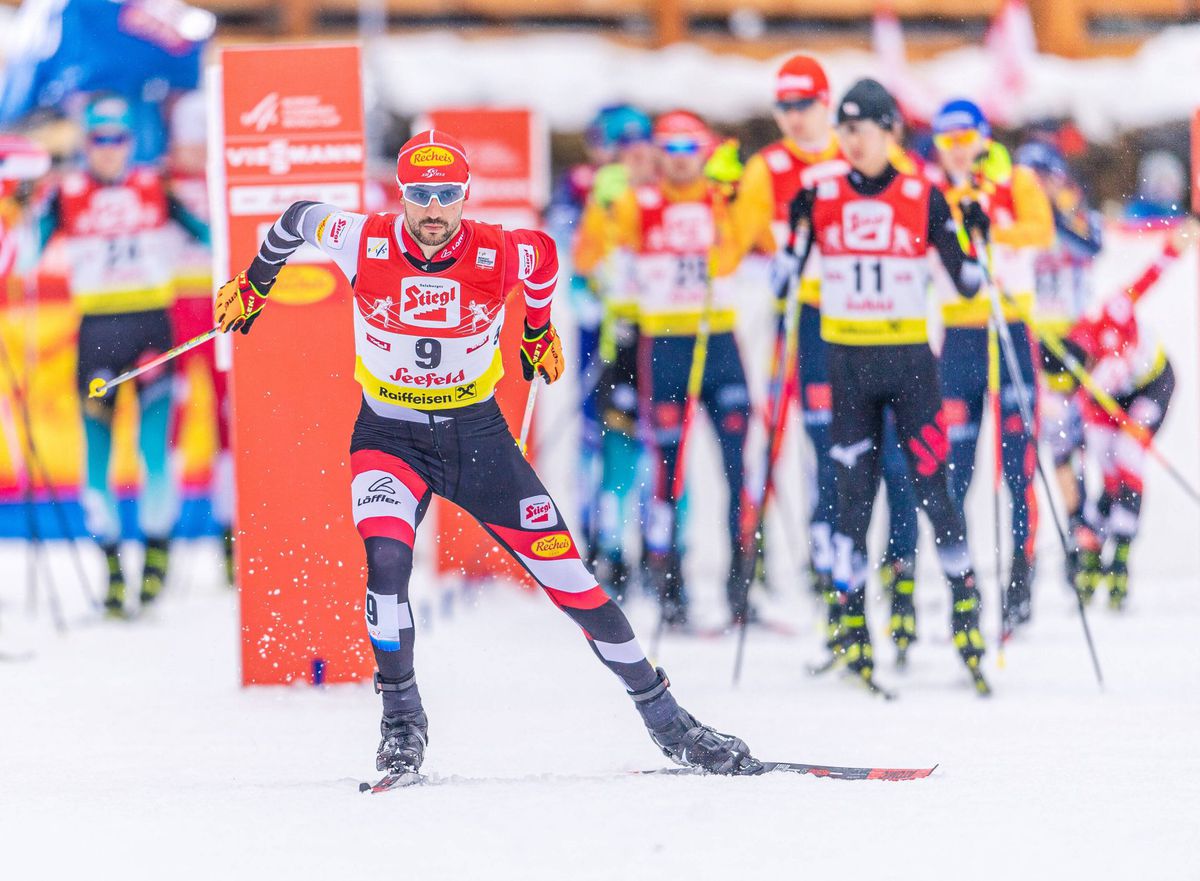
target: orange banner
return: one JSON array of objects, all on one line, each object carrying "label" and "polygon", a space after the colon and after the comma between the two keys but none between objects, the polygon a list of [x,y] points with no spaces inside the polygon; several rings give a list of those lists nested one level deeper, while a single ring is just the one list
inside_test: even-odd
[{"label": "orange banner", "polygon": [[[350,286],[341,273],[316,250],[303,246],[285,267],[251,336],[234,335],[231,391],[236,482],[237,565],[241,602],[243,684],[357,680],[370,676],[374,665],[361,614],[365,580],[364,553],[351,519],[348,446],[362,391],[355,382]],[[362,211],[365,157],[359,48],[351,45],[304,45],[300,46],[227,48],[220,51],[222,122],[218,192],[224,201],[229,262],[224,278],[249,265],[269,225],[295,200],[327,201],[349,211]]]},{"label": "orange banner", "polygon": [[[435,110],[418,120],[415,129],[438,128],[461,141],[469,157],[471,177],[470,195],[464,212],[468,217],[513,228],[537,227],[548,193],[549,168],[546,134],[533,110],[522,109],[460,108]],[[437,566],[439,574],[472,578],[503,576],[535,586],[523,569],[498,550],[494,541],[462,510],[440,499],[436,511],[438,542]],[[529,387],[522,377],[519,354],[525,306],[519,297],[510,297],[501,338],[505,377],[496,388],[496,398],[515,436],[519,432]]]},{"label": "orange banner", "polygon": [[1200,107],[1194,111],[1191,129],[1191,161],[1192,177],[1191,184],[1192,214],[1200,214]]}]

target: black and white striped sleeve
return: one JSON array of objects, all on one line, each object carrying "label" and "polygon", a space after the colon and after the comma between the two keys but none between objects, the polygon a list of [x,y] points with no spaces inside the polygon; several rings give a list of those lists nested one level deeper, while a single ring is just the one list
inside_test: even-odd
[{"label": "black and white striped sleeve", "polygon": [[352,279],[356,271],[359,238],[366,215],[345,212],[330,204],[310,201],[301,201],[292,204],[270,227],[248,272],[248,277],[263,294],[268,294],[280,270],[290,257],[305,243],[317,248],[342,269],[348,279]]}]

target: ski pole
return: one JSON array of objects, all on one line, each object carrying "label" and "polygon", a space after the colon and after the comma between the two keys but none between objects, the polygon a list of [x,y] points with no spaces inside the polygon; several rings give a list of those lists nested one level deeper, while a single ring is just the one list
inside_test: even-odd
[{"label": "ski pole", "polygon": [[1142,425],[1134,421],[1120,405],[1094,378],[1064,344],[1061,338],[1049,331],[1035,327],[1034,331],[1037,336],[1076,379],[1092,399],[1111,417],[1115,420],[1121,430],[1138,441],[1151,457],[1161,465],[1168,474],[1193,501],[1200,503],[1200,494],[1155,445],[1153,435]]},{"label": "ski pole", "polygon": [[524,457],[527,453],[529,436],[532,423],[538,388],[541,383],[537,380],[541,377],[535,372],[534,378],[530,383],[530,387],[524,412],[518,445],[520,452]]},{"label": "ski pole", "polygon": [[993,509],[995,576],[999,596],[1000,622],[997,661],[999,667],[1003,668],[1005,664],[1005,645],[1007,640],[1008,602],[1007,593],[1002,578],[1001,534],[1001,508],[1000,497],[1003,466],[1001,414],[1002,410],[1000,398],[1000,359],[998,333],[995,318],[989,315],[988,330],[988,387],[989,401],[994,427],[993,488]]},{"label": "ski pole", "polygon": [[[972,239],[977,255],[983,258],[980,263],[988,290],[993,320],[997,328],[1002,353],[1015,389],[1024,429],[1028,437],[1035,439],[1032,406],[1022,376],[1013,341],[1003,314],[999,291],[990,272],[990,252],[982,238],[975,234]],[[1050,483],[1035,447],[1034,459],[1051,514],[1064,554],[1070,556],[1070,546],[1057,510],[1057,506]],[[1102,691],[1104,687],[1103,677],[1082,598],[1078,590],[1074,590],[1078,611],[1097,682]]]},{"label": "ski pole", "polygon": [[[45,550],[40,529],[37,523],[33,497],[33,482],[36,476],[40,478],[44,486],[64,540],[69,543],[72,559],[85,600],[96,611],[102,606],[92,590],[78,547],[72,537],[71,529],[67,516],[36,445],[27,397],[20,383],[6,343],[0,333],[0,358],[24,429],[28,460],[33,466],[25,468],[26,501],[31,533],[30,540],[40,550]],[[51,610],[57,628],[62,632],[65,628],[49,562],[45,559]]]},{"label": "ski pole", "polygon": [[[768,458],[763,491],[753,513],[754,528],[749,537],[750,542],[755,545],[764,532],[769,491],[777,458],[770,455],[776,444],[776,438],[781,431],[788,385],[785,381],[798,348],[800,308],[797,294],[793,289],[793,280],[798,280],[804,269],[811,251],[812,242],[811,229],[805,224],[806,235],[803,253],[794,272],[783,280],[777,296],[786,297],[783,355],[776,366],[777,375],[774,382],[776,393],[772,405],[773,417],[770,422],[767,441]],[[746,553],[743,558],[744,569],[740,580],[745,586],[743,602],[746,606],[738,622],[738,635],[732,679],[734,687],[739,684],[748,629],[748,596],[756,565],[756,554]],[[788,238],[787,251],[793,258],[796,254],[797,229],[793,228]]]},{"label": "ski pole", "polygon": [[143,365],[125,372],[110,380],[106,381],[99,377],[94,378],[89,385],[89,398],[102,398],[113,388],[148,372],[206,342],[221,332],[221,328],[216,326],[211,329],[191,339],[172,348]]}]

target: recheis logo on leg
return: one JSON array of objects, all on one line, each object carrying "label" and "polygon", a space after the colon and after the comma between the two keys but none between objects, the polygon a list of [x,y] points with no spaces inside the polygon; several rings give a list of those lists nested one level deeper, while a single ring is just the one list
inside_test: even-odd
[{"label": "recheis logo on leg", "polygon": [[522,499],[519,503],[521,527],[525,529],[547,529],[558,525],[558,518],[552,501],[548,495],[540,495]]}]

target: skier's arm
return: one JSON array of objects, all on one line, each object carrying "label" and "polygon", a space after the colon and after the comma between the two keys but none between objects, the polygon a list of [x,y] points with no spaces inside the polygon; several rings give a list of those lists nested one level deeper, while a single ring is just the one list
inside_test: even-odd
[{"label": "skier's arm", "polygon": [[1103,242],[1101,218],[1099,214],[1081,205],[1078,210],[1071,212],[1054,210],[1055,232],[1071,251],[1086,257],[1094,257],[1101,251]]},{"label": "skier's arm", "polygon": [[994,243],[1016,248],[1027,247],[1043,249],[1052,246],[1055,234],[1053,213],[1050,203],[1034,172],[1023,166],[1013,168],[1012,187],[1014,213],[1014,221],[1007,226],[993,225],[992,238]]},{"label": "skier's arm", "polygon": [[335,206],[324,203],[301,201],[292,204],[276,221],[269,230],[249,268],[220,287],[214,302],[214,320],[224,333],[235,329],[247,334],[263,307],[280,271],[292,254],[305,242],[318,248],[333,260],[352,282],[356,271],[359,240],[366,215],[339,211]]},{"label": "skier's arm", "polygon": [[526,312],[520,355],[523,373],[526,380],[531,382],[538,373],[549,383],[556,381],[563,371],[564,361],[561,344],[551,321],[551,306],[558,275],[557,249],[552,237],[540,231],[519,229],[504,232],[506,256],[503,289],[507,291],[519,288],[523,294]]},{"label": "skier's arm", "polygon": [[982,271],[976,259],[969,256],[962,250],[958,235],[958,229],[945,197],[939,189],[930,187],[927,239],[929,243],[936,251],[957,291],[967,297],[975,296],[982,284]]},{"label": "skier's arm", "polygon": [[[755,154],[748,159],[738,187],[736,198],[730,203],[729,210],[731,227],[737,236],[738,246],[744,254],[757,244],[770,252],[782,247],[783,243],[775,243],[769,226],[775,214],[775,198],[769,169],[762,154]],[[771,246],[765,247],[769,239]]]},{"label": "skier's arm", "polygon": [[573,261],[576,272],[583,275],[591,275],[611,251],[616,242],[617,237],[612,213],[594,198],[589,198],[577,227],[577,235],[573,251]]},{"label": "skier's arm", "polygon": [[280,271],[292,254],[305,242],[321,250],[341,268],[347,278],[352,280],[357,268],[358,243],[365,215],[343,212],[328,203],[301,201],[292,204],[273,224],[246,274],[249,280],[264,297],[268,295]]},{"label": "skier's arm", "polygon": [[189,210],[179,199],[172,195],[167,196],[168,216],[182,227],[192,238],[205,245],[211,244],[209,225]]}]

